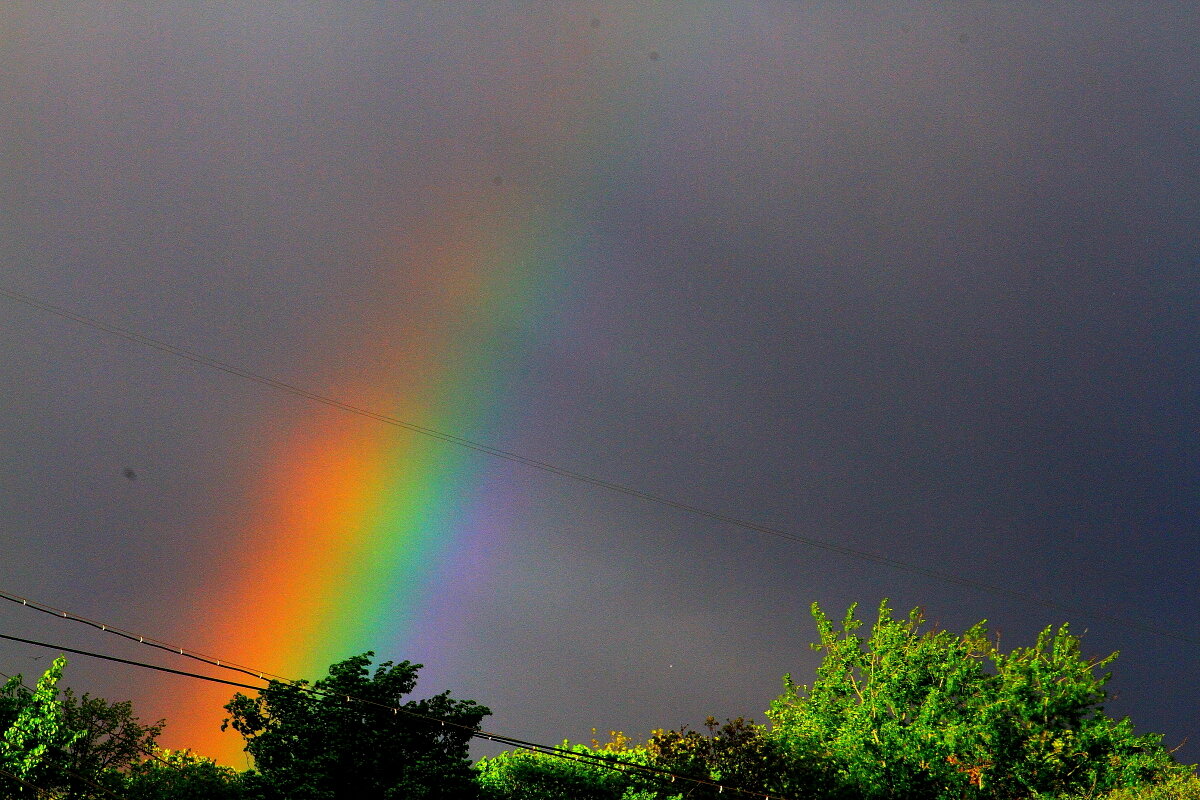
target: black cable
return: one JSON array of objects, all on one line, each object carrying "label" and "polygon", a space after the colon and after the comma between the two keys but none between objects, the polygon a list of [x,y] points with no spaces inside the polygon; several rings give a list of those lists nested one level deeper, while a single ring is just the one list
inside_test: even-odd
[{"label": "black cable", "polygon": [[[614,769],[639,771],[658,778],[682,781],[743,794],[770,800],[788,800],[779,796],[748,790],[703,779],[687,776],[652,766],[618,761],[594,754],[580,753],[563,748],[528,741],[440,719],[406,709],[292,682],[291,686],[307,693],[325,697],[337,698],[390,711],[397,715],[402,714],[435,725],[454,728],[467,732],[470,736],[570,760],[583,761]],[[0,639],[22,643],[200,680],[261,692],[268,687],[256,686],[216,677],[193,673],[90,651],[67,647],[0,633]]]},{"label": "black cable", "polygon": [[[127,639],[152,646],[173,654],[184,655],[217,666],[237,671],[266,680],[265,674],[281,683],[298,686],[295,681],[276,675],[234,665],[230,662],[191,653],[184,648],[168,644],[134,633],[123,631],[108,624],[85,618],[68,611],[0,590],[1,598],[58,618],[81,622],[104,632],[114,633]],[[154,667],[160,670],[191,677],[199,677],[237,687],[260,691],[261,687],[209,677],[163,667]],[[112,656],[102,655],[69,648],[58,648],[65,651],[98,657],[133,665],[143,664]],[[403,710],[369,701],[360,701],[394,711]],[[323,693],[307,687],[300,687],[309,692]],[[531,747],[538,746],[531,743],[524,743]],[[2,636],[13,640],[17,637]],[[500,734],[489,734],[499,738]],[[416,714],[405,710],[406,714]],[[436,719],[441,725],[446,723]]]},{"label": "black cable", "polygon": [[131,660],[109,655],[26,639],[5,634],[0,634],[0,639],[8,640],[91,657],[123,664],[145,668],[186,677],[208,681],[257,691],[261,691],[264,687],[235,682],[224,679]]},{"label": "black cable", "polygon": [[0,598],[49,615],[54,617],[84,624],[103,632],[110,633],[125,639],[221,668],[234,671],[264,680],[275,679],[288,682],[288,678],[191,650],[157,639],[119,628],[87,617],[0,589]]},{"label": "black cable", "polygon": [[323,404],[545,472],[744,529],[885,566],[952,585],[978,590],[1032,605],[1087,617],[1200,646],[1200,640],[1125,617],[1052,601],[1003,587],[923,567],[903,560],[789,532],[730,515],[682,502],[501,449],[469,439],[402,420],[271,378],[72,311],[22,293],[0,286],[1,296],[155,349]]}]

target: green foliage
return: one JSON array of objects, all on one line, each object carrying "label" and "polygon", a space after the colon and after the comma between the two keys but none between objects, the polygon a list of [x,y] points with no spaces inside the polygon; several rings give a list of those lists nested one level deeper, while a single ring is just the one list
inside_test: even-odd
[{"label": "green foliage", "polygon": [[[141,726],[129,701],[114,703],[85,694],[78,698],[69,688],[59,693],[57,686],[66,663],[65,658],[58,658],[32,691],[26,688],[19,675],[10,679],[0,691],[0,724],[6,728],[0,754],[3,770],[57,798],[74,798],[119,792],[124,784],[123,772],[139,762],[164,728],[163,721],[149,726]],[[19,795],[20,782],[10,776],[4,786]]]},{"label": "green foliage", "polygon": [[71,747],[72,759],[70,765],[75,771],[89,774],[107,770],[122,770],[139,761],[151,750],[165,727],[165,721],[161,720],[152,725],[143,726],[134,712],[131,701],[109,702],[103,698],[93,697],[86,693],[78,698],[69,687],[63,693],[62,705],[65,725],[81,734]]},{"label": "green foliage", "polygon": [[[617,731],[610,732],[611,740],[603,746],[593,739],[593,747],[563,743],[562,748],[581,757],[577,760],[526,751],[508,751],[489,759],[481,759],[476,766],[484,800],[548,800],[553,797],[574,800],[668,800],[686,795],[690,800],[702,800],[719,795],[717,789],[685,780],[691,778],[762,792],[769,791],[784,794],[795,777],[792,761],[780,744],[766,735],[764,728],[742,718],[719,724],[711,717],[706,721],[707,735],[687,728],[654,731],[647,743],[631,747],[632,739]],[[684,780],[671,781],[644,770],[624,769],[620,765],[639,765],[681,776]]]},{"label": "green foliage", "polygon": [[[576,800],[626,800],[638,789],[637,777],[619,768],[620,763],[646,764],[646,753],[625,749],[619,739],[617,745],[593,748],[563,742],[561,748],[581,757],[577,760],[523,750],[503,752],[492,758],[479,759],[475,767],[482,800],[546,800],[553,798]],[[596,760],[615,765],[611,767],[598,764]],[[658,797],[654,793],[645,797]]]},{"label": "green foliage", "polygon": [[990,641],[983,622],[958,637],[945,631],[922,631],[923,617],[916,609],[903,621],[893,618],[885,600],[869,638],[860,637],[852,605],[839,631],[815,603],[812,608],[821,640],[813,647],[825,654],[812,688],[798,686],[786,675],[784,694],[771,704],[772,735],[818,777],[819,796],[834,798],[953,800],[969,796],[1003,800],[1086,792],[1091,796],[1160,779],[1178,769],[1156,736],[1136,736],[1128,720],[1115,720],[1102,713],[1109,674],[1096,674],[1117,656],[1088,661],[1081,657],[1078,639],[1066,627],[1044,629],[1034,646],[1003,653]]},{"label": "green foliage", "polygon": [[61,702],[64,723],[77,737],[63,755],[54,784],[67,787],[67,796],[90,794],[90,790],[99,785],[111,791],[118,791],[124,783],[123,773],[142,760],[148,752],[152,752],[155,742],[165,726],[164,720],[148,726],[141,725],[130,701],[109,702],[104,699],[85,694],[78,699],[69,688],[64,691]]},{"label": "green foliage", "polygon": [[[803,783],[803,765],[791,756],[778,740],[767,735],[765,728],[741,717],[719,724],[711,715],[705,722],[708,735],[684,727],[679,730],[655,730],[645,747],[650,765],[677,774],[720,783],[726,786],[767,793],[789,794]],[[718,790],[705,786],[689,788],[689,798],[717,797]]]},{"label": "green foliage", "polygon": [[[701,730],[656,730],[643,745],[615,731],[607,744],[562,745],[576,760],[525,751],[508,751],[470,766],[467,745],[488,709],[471,701],[453,700],[447,692],[422,701],[403,701],[416,686],[419,664],[386,662],[371,670],[372,652],[337,663],[314,685],[273,683],[253,698],[238,694],[229,702],[226,724],[241,732],[258,770],[240,773],[193,754],[153,747],[165,724],[141,725],[130,704],[57,691],[66,661],[59,657],[30,692],[16,676],[0,688],[0,798],[42,797],[58,800],[105,796],[142,800],[550,800],[707,800],[718,796],[715,789],[681,780],[671,783],[637,766],[799,800],[1200,800],[1200,779],[1193,768],[1175,763],[1157,735],[1138,735],[1130,721],[1105,715],[1107,667],[1117,656],[1086,660],[1068,626],[1044,629],[1033,645],[1002,652],[982,622],[960,635],[926,628],[919,610],[895,620],[885,600],[866,638],[851,606],[838,629],[815,603],[812,610],[824,656],[811,689],[785,677],[785,692],[770,705],[770,729],[739,717],[720,724],[710,716]],[[428,719],[391,712],[394,706]]]},{"label": "green foliage", "polygon": [[16,714],[0,741],[0,767],[5,773],[3,787],[11,798],[31,795],[32,791],[26,784],[47,787],[56,781],[62,753],[83,735],[68,728],[63,708],[57,699],[57,684],[61,677],[67,659],[59,656],[38,681],[35,689],[28,697],[20,698],[16,693],[20,685],[20,675],[10,679],[4,686],[4,696],[15,700]]},{"label": "green foliage", "polygon": [[27,703],[27,699],[30,693],[23,683],[23,676],[19,674],[7,678],[5,682],[0,688],[0,732],[7,731],[16,719],[20,711]]},{"label": "green foliage", "polygon": [[128,800],[255,800],[261,796],[262,789],[253,773],[240,773],[187,751],[158,750],[154,757],[145,759],[132,766],[125,779],[120,795]]},{"label": "green foliage", "polygon": [[[414,690],[420,665],[386,662],[370,673],[371,652],[332,665],[326,678],[316,681],[308,692],[308,684],[271,683],[255,699],[238,693],[226,707],[232,716],[225,722],[246,737],[246,749],[253,757],[259,774],[275,796],[291,800],[382,800],[451,798],[461,800],[474,796],[476,789],[468,757],[469,729],[476,729],[489,709],[472,701],[452,700],[447,691],[426,700],[404,702],[401,698]],[[369,704],[347,701],[347,696],[404,710],[466,728],[445,726]]]},{"label": "green foliage", "polygon": [[1200,800],[1200,779],[1194,771],[1185,768],[1173,772],[1162,780],[1132,788],[1121,788],[1099,797],[1088,795],[1080,795],[1068,800]]}]

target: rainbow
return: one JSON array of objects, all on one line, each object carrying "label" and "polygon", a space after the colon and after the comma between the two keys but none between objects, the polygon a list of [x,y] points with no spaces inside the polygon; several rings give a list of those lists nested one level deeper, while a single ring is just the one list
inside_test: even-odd
[{"label": "rainbow", "polygon": [[[377,333],[346,349],[371,367],[363,384],[338,386],[336,396],[394,417],[505,448],[521,419],[521,371],[587,289],[574,265],[590,237],[588,221],[571,204],[604,200],[606,158],[638,147],[629,119],[616,114],[606,95],[618,92],[628,101],[631,83],[656,66],[636,53],[617,66],[594,53],[596,33],[586,19],[558,27],[572,32],[556,46],[564,65],[555,87],[506,121],[508,129],[524,131],[524,146],[538,151],[543,182],[506,178],[501,167],[488,174],[473,162],[428,190],[434,212],[418,227],[357,245],[382,265],[411,265],[396,274],[418,274],[419,286],[396,285],[406,318],[378,322]],[[369,649],[406,656],[404,645],[419,633],[436,589],[484,574],[496,515],[505,513],[488,472],[501,467],[491,457],[339,411],[319,408],[308,415],[314,422],[267,453],[237,540],[236,563],[214,565],[223,590],[197,607],[189,628],[205,630],[207,651],[281,675],[315,678],[332,662]],[[239,736],[218,730],[230,689],[190,686],[168,713],[167,746],[186,746],[234,765],[244,764]],[[380,377],[388,364],[403,365],[403,374]],[[177,684],[162,685],[161,694],[181,691]],[[514,49],[515,61],[529,57]]]},{"label": "rainbow", "polygon": [[[493,544],[485,519],[501,501],[488,490],[488,473],[497,466],[493,458],[461,447],[339,411],[316,410],[310,415],[317,423],[278,446],[256,488],[257,506],[243,516],[254,522],[239,536],[238,559],[216,604],[204,608],[193,629],[208,629],[209,650],[278,675],[318,678],[332,662],[369,649],[391,653],[413,638],[437,587],[452,587],[483,568],[481,558]],[[409,384],[391,416],[495,445],[515,412],[505,404],[515,395],[505,386],[534,347],[540,332],[535,322],[546,305],[568,303],[567,288],[554,282],[562,261],[571,258],[571,241],[530,226],[521,231],[495,229],[480,233],[477,220],[474,238],[449,246],[417,245],[440,284],[437,315],[465,321],[457,337],[434,340],[424,330],[407,331],[415,351],[400,360],[427,376],[425,382]],[[233,764],[242,744],[238,736],[217,731],[230,690],[200,688],[188,699],[190,724],[171,725],[171,740]],[[499,360],[491,344],[503,340],[512,361]]]}]

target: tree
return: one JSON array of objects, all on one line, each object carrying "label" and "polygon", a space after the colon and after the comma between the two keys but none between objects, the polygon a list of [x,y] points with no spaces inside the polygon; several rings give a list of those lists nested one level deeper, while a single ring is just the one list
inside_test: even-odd
[{"label": "tree", "polygon": [[[761,793],[791,794],[804,779],[800,766],[778,740],[768,735],[765,728],[740,716],[721,725],[711,716],[705,721],[706,735],[685,726],[677,730],[655,730],[645,747],[649,765],[675,773]],[[689,798],[717,797],[718,790],[702,785],[689,790]]]},{"label": "tree", "polygon": [[620,731],[610,731],[610,741],[602,745],[594,738],[590,746],[562,741],[560,755],[526,750],[504,751],[491,758],[480,759],[475,766],[483,800],[556,800],[560,798],[574,800],[655,800],[669,796],[675,800],[678,793],[660,794],[655,790],[663,782],[633,767],[649,765],[650,756],[645,746],[630,746],[632,740]]},{"label": "tree", "polygon": [[[579,756],[579,760],[530,751],[508,751],[476,763],[484,800],[550,800],[560,798],[575,800],[677,800],[686,796],[690,800],[702,800],[724,794],[724,789],[685,780],[689,778],[762,793],[786,794],[795,777],[790,757],[777,741],[767,736],[763,727],[740,717],[720,724],[711,716],[706,720],[707,735],[685,726],[678,730],[655,730],[645,744],[632,744],[632,739],[618,731],[610,731],[610,741],[602,745],[594,739],[591,747],[563,742],[562,749]],[[667,772],[685,779],[673,781],[657,772]],[[650,769],[625,768],[623,764]]]},{"label": "tree", "polygon": [[122,774],[154,752],[155,742],[166,725],[162,720],[152,725],[142,725],[134,712],[131,700],[110,703],[104,699],[85,694],[78,698],[69,687],[62,695],[63,724],[77,735],[61,761],[57,783],[68,787],[67,798],[91,796],[94,785],[99,784],[113,792],[124,784]]},{"label": "tree", "polygon": [[[4,771],[63,800],[71,800],[119,790],[123,784],[122,773],[141,760],[150,749],[166,724],[162,721],[150,726],[141,725],[129,701],[113,703],[85,694],[79,698],[68,688],[60,693],[57,687],[66,663],[65,658],[58,658],[32,691],[25,686],[20,675],[12,677],[0,691],[0,726],[6,730],[0,752]],[[13,776],[8,781],[22,785]]]},{"label": "tree", "polygon": [[[1200,779],[1195,772],[1184,769],[1173,772],[1159,780],[1136,787],[1120,788],[1102,796],[1097,800],[1197,800],[1200,796]],[[1093,800],[1093,795],[1079,795],[1065,800]]]},{"label": "tree", "polygon": [[1064,626],[1042,630],[1034,646],[1003,653],[990,640],[983,621],[959,636],[940,630],[922,631],[923,617],[916,609],[904,620],[894,619],[885,600],[868,640],[854,633],[861,625],[850,606],[839,633],[816,603],[811,607],[821,640],[812,647],[825,654],[812,687],[799,686],[785,675],[785,693],[771,704],[772,735],[818,776],[823,796],[895,800],[956,800],[963,797],[1020,798],[1078,793],[1094,797],[1117,789],[1162,781],[1181,769],[1162,747],[1160,735],[1136,735],[1128,719],[1115,720],[1102,713],[1110,674],[1096,674],[1117,657],[1083,660],[1078,639]]},{"label": "tree", "polygon": [[[634,761],[645,764],[645,757],[575,745],[563,741],[561,748],[577,755],[579,759],[523,750],[504,751],[491,758],[480,759],[475,766],[483,800],[550,800],[556,798],[570,798],[574,800],[623,800],[633,791],[635,780],[629,773],[615,766],[618,761]],[[595,759],[615,764],[613,768],[596,763]]]},{"label": "tree", "polygon": [[368,668],[375,653],[369,652],[330,666],[328,676],[311,684],[273,682],[255,698],[238,693],[225,708],[232,716],[224,722],[242,734],[266,785],[286,800],[371,800],[470,798],[477,792],[467,753],[471,733],[491,711],[471,700],[452,700],[448,691],[423,701],[402,701],[415,687],[420,664],[384,662],[371,674]]},{"label": "tree", "polygon": [[154,755],[135,764],[129,771],[119,795],[129,800],[253,800],[262,796],[255,774],[240,773],[187,751],[156,750]]},{"label": "tree", "polygon": [[10,709],[17,712],[0,740],[0,780],[9,797],[33,796],[35,790],[30,787],[47,788],[58,780],[58,770],[63,754],[82,734],[67,727],[63,709],[57,698],[57,686],[66,664],[66,658],[59,656],[39,680],[33,692],[24,698],[17,694],[22,685],[20,675],[6,681],[3,692],[5,699],[15,701],[4,704]]}]

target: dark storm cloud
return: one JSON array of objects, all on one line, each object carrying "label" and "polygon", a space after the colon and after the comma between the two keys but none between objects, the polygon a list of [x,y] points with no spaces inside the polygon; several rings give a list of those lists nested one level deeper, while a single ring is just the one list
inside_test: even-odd
[{"label": "dark storm cloud", "polygon": [[[359,364],[347,344],[405,314],[423,289],[419,265],[391,263],[368,245],[434,216],[442,194],[538,190],[554,183],[546,153],[558,146],[581,179],[570,201],[590,226],[574,306],[518,384],[522,453],[763,523],[1196,635],[1195,558],[1200,330],[1197,318],[1197,29],[1190,10],[989,6],[895,10],[766,4],[669,12],[603,5],[571,18],[521,3],[456,17],[437,6],[363,11],[165,8],[155,13],[27,9],[6,61],[5,277],[34,294],[320,391],[384,366]],[[990,617],[1011,645],[1062,615],[898,574],[505,468],[516,507],[491,579],[459,590],[471,619],[441,644],[460,658],[429,666],[430,690],[450,686],[497,709],[497,727],[534,739],[585,738],[590,726],[645,729],[762,711],[784,672],[810,670],[808,602],[922,605],[949,627]],[[227,530],[251,528],[247,482],[273,448],[310,422],[312,409],[20,307],[0,314],[4,364],[3,522],[12,533],[10,582],[174,635],[179,611],[221,579],[195,570],[237,546]],[[1191,711],[1200,688],[1178,672],[1195,648],[1079,619],[1096,652],[1119,648],[1119,709],[1174,744],[1195,731]],[[621,133],[558,142],[558,127],[529,117],[547,91],[575,86],[568,63],[581,40],[623,85],[575,114]],[[132,692],[137,680],[96,675],[101,687]],[[442,179],[475,174],[471,189]]]}]

